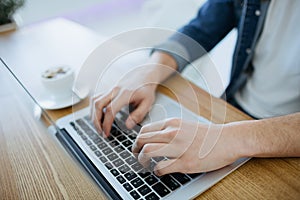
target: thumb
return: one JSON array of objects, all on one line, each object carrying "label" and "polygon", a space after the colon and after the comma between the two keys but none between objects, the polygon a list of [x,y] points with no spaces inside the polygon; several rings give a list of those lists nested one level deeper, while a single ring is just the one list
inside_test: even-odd
[{"label": "thumb", "polygon": [[182,164],[181,165],[178,161],[178,159],[169,159],[171,160],[166,160],[158,162],[154,169],[156,175],[160,176],[164,176],[163,175],[177,172],[181,172]]}]

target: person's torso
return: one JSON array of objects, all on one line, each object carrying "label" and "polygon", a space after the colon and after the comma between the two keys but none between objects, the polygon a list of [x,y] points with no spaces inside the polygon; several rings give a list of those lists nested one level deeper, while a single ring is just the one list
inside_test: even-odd
[{"label": "person's torso", "polygon": [[262,118],[287,114],[300,111],[300,36],[300,27],[298,24],[300,21],[300,1],[296,0],[285,1],[279,0],[273,0],[270,4],[265,22],[265,26],[256,46],[252,61],[254,68],[253,74],[249,77],[245,87],[234,95],[238,103],[248,112],[255,117]]}]

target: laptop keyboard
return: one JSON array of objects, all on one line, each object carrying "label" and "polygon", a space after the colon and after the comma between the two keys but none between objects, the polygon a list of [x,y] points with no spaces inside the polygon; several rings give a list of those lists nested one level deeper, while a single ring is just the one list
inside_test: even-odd
[{"label": "laptop keyboard", "polygon": [[131,148],[139,130],[138,126],[132,130],[126,129],[125,125],[121,121],[116,119],[112,127],[110,136],[108,138],[104,138],[97,133],[94,129],[94,127],[88,116],[69,123],[80,137],[85,142],[98,158],[127,192],[129,192],[133,199],[139,199],[154,200],[162,198],[201,175],[202,174],[187,174],[175,173],[166,175],[159,177],[154,174],[152,170],[156,163],[167,158],[163,157],[152,158],[151,160],[149,169],[145,169],[136,159],[131,151]]}]

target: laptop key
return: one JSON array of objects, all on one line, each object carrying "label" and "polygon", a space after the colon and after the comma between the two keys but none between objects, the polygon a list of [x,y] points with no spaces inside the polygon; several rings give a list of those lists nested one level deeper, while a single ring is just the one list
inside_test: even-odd
[{"label": "laptop key", "polygon": [[102,155],[100,151],[97,150],[93,153],[97,154],[95,155],[99,157]]},{"label": "laptop key", "polygon": [[137,172],[141,170],[142,168],[143,170],[143,166],[139,163],[135,163],[135,164],[131,166],[134,171]]},{"label": "laptop key", "polygon": [[115,160],[115,159],[119,157],[114,153],[111,153],[111,154],[106,157],[111,161]]},{"label": "laptop key", "polygon": [[150,186],[158,182],[158,180],[155,176],[151,175],[149,176],[146,178],[145,177],[145,182],[147,182]]},{"label": "laptop key", "polygon": [[115,147],[119,145],[119,143],[115,140],[114,140],[110,142],[109,145],[114,148]]},{"label": "laptop key", "polygon": [[125,159],[130,156],[130,153],[127,151],[122,151],[124,152],[120,153],[120,156],[124,159]]},{"label": "laptop key", "polygon": [[103,156],[98,159],[100,159],[102,163],[106,163],[108,160]]},{"label": "laptop key", "polygon": [[131,170],[130,169],[125,163],[123,166],[122,164],[122,166],[118,168],[121,173],[123,174]]},{"label": "laptop key", "polygon": [[127,180],[130,181],[138,176],[133,172],[131,171],[129,172],[128,172],[125,174],[124,175]]},{"label": "laptop key", "polygon": [[125,183],[123,186],[128,192],[132,190],[133,188],[129,183]]},{"label": "laptop key", "polygon": [[96,133],[94,133],[89,136],[92,141],[93,139],[93,141],[101,137]]},{"label": "laptop key", "polygon": [[127,139],[126,136],[122,135],[121,135],[116,138],[116,139],[121,142]]},{"label": "laptop key", "polygon": [[103,149],[107,147],[107,144],[103,142],[102,142],[97,145],[100,149]]},{"label": "laptop key", "polygon": [[92,141],[96,144],[100,144],[98,143],[102,142],[102,139],[99,137],[95,139]]},{"label": "laptop key", "polygon": [[119,172],[115,169],[111,169],[110,171],[114,176],[118,176],[119,174]]},{"label": "laptop key", "polygon": [[151,193],[144,198],[147,200],[159,200],[159,198],[156,194],[152,192],[153,193]]},{"label": "laptop key", "polygon": [[[132,145],[133,144],[130,140],[126,140],[123,142],[121,143],[126,147],[128,147]],[[130,147],[130,149],[131,149],[131,148]]]},{"label": "laptop key", "polygon": [[112,164],[108,162],[109,163],[105,163],[105,165],[107,168],[107,169],[111,170],[109,169],[113,169],[113,165]]},{"label": "laptop key", "polygon": [[89,128],[87,128],[84,130],[86,134],[90,137],[97,136],[97,135],[94,131]]},{"label": "laptop key", "polygon": [[137,136],[137,134],[133,133],[127,136],[132,140],[135,140]]},{"label": "laptop key", "polygon": [[152,191],[151,190],[147,185],[146,185],[144,185],[139,188],[138,189],[139,193],[144,196]]},{"label": "laptop key", "polygon": [[178,173],[174,173],[172,174],[171,174],[175,179],[183,185],[184,184],[190,181],[190,178],[184,174]]},{"label": "laptop key", "polygon": [[133,129],[136,133],[139,133],[141,129],[142,126],[138,124],[139,125],[134,126]]},{"label": "laptop key", "polygon": [[139,199],[140,197],[140,196],[136,191],[132,191],[131,193],[130,191],[130,195],[135,199]]},{"label": "laptop key", "polygon": [[144,184],[142,180],[138,177],[136,178],[135,179],[131,181],[131,184],[136,188],[137,188]]},{"label": "laptop key", "polygon": [[81,135],[81,137],[83,140],[87,140],[88,139],[85,135]]},{"label": "laptop key", "polygon": [[126,181],[123,176],[122,178],[122,175],[119,175],[117,178],[118,181],[122,184],[126,182]]},{"label": "laptop key", "polygon": [[153,186],[151,187],[162,197],[163,197],[170,193],[170,191],[161,183],[159,182],[157,183]]},{"label": "laptop key", "polygon": [[86,126],[86,123],[81,119],[77,119],[75,122],[80,126]]},{"label": "laptop key", "polygon": [[91,141],[87,139],[86,141],[85,139],[86,144],[88,145],[92,145],[92,142]]},{"label": "laptop key", "polygon": [[106,138],[103,139],[108,142],[115,140],[114,139],[114,137],[110,136]]},{"label": "laptop key", "polygon": [[93,151],[97,150],[97,149],[94,145],[90,145],[90,149]]},{"label": "laptop key", "polygon": [[180,184],[176,181],[169,175],[166,175],[160,178],[160,179],[167,187],[173,191],[180,187]]},{"label": "laptop key", "polygon": [[118,131],[116,127],[112,126],[111,129],[111,135],[115,137],[119,136],[119,135],[122,133]]},{"label": "laptop key", "polygon": [[117,167],[118,167],[124,164],[124,161],[119,158],[119,159],[113,161],[113,164]]},{"label": "laptop key", "polygon": [[107,148],[102,151],[105,155],[107,155],[113,152],[112,149],[108,148]]},{"label": "laptop key", "polygon": [[194,173],[192,174],[188,174],[186,175],[193,179],[197,178],[198,177],[204,173]]},{"label": "laptop key", "polygon": [[143,169],[142,170],[138,172],[138,175],[142,178],[144,179],[145,178],[150,175],[151,175],[151,172],[147,171],[149,170]]},{"label": "laptop key", "polygon": [[118,146],[113,149],[118,153],[123,152],[121,151],[125,150],[122,146]]},{"label": "laptop key", "polygon": [[132,133],[132,131],[128,129],[124,129],[122,130],[126,135],[127,133],[127,135]]},{"label": "laptop key", "polygon": [[72,121],[71,120],[70,124],[73,128],[74,127],[76,126],[74,122]]},{"label": "laptop key", "polygon": [[129,157],[125,160],[129,165],[131,165],[137,162],[136,158],[132,156]]},{"label": "laptop key", "polygon": [[156,157],[152,158],[156,163],[157,163],[165,159],[164,157]]}]

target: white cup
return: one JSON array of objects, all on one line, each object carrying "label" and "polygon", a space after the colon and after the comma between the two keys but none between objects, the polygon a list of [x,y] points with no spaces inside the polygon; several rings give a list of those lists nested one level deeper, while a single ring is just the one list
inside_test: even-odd
[{"label": "white cup", "polygon": [[57,99],[63,99],[69,97],[71,97],[72,93],[72,89],[75,75],[74,76],[74,71],[71,67],[67,66],[60,66],[56,67],[53,67],[46,70],[41,74],[41,79],[44,86],[50,97]]}]

